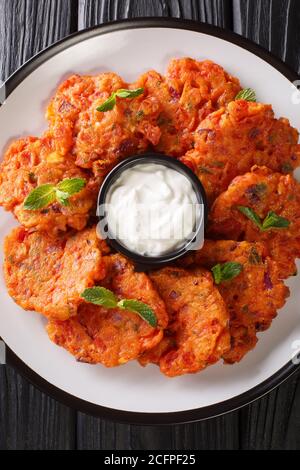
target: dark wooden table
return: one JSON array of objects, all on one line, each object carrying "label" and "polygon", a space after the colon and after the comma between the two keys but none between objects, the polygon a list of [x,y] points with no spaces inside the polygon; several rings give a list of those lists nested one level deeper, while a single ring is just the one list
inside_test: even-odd
[{"label": "dark wooden table", "polygon": [[[222,417],[195,424],[162,427],[144,427],[116,424],[82,414],[66,407],[41,393],[20,376],[16,371],[7,366],[0,366],[0,449],[159,449],[165,450],[170,449],[300,449],[300,373],[295,375],[269,395],[245,408]],[[160,16],[192,19],[210,23],[233,30],[255,41],[281,58],[296,71],[300,71],[300,0],[0,0],[0,79],[4,80],[30,57],[52,43],[80,29],[113,20],[143,16]]]}]

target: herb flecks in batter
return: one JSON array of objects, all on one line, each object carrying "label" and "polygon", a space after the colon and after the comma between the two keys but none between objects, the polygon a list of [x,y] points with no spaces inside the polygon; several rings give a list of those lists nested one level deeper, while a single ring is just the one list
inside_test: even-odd
[{"label": "herb flecks in batter", "polygon": [[222,282],[231,280],[236,277],[241,273],[243,269],[243,265],[241,263],[233,262],[226,262],[228,263],[219,264],[215,265],[212,269],[213,277],[214,275],[214,280],[217,285],[221,284]]},{"label": "herb flecks in batter", "polygon": [[24,203],[24,210],[38,210],[46,207],[55,202],[58,202],[64,206],[69,206],[70,203],[69,198],[75,194],[79,192],[85,187],[86,183],[85,179],[81,178],[67,178],[62,181],[57,185],[51,184],[47,184],[41,185],[36,188],[30,192],[26,199]]},{"label": "herb flecks in batter", "polygon": [[248,207],[242,206],[238,206],[238,210],[243,214],[250,220],[263,232],[267,231],[274,228],[280,229],[284,229],[290,227],[290,221],[284,217],[278,216],[274,211],[269,211],[267,215],[264,220],[261,220],[254,210]]},{"label": "herb flecks in batter", "polygon": [[117,102],[117,98],[121,98],[123,99],[128,98],[132,99],[139,96],[144,93],[144,88],[138,88],[133,90],[125,89],[120,89],[113,93],[112,94],[102,105],[97,108],[97,111],[102,112],[106,112],[111,110],[115,107]]},{"label": "herb flecks in batter", "polygon": [[131,299],[126,299],[118,300],[114,293],[108,289],[101,287],[92,287],[94,288],[89,288],[84,291],[81,296],[86,302],[90,303],[107,308],[117,308],[125,310],[130,311],[137,314],[151,326],[155,328],[157,325],[157,318],[154,312],[151,307],[144,303],[137,300]]},{"label": "herb flecks in batter", "polygon": [[258,265],[262,263],[262,258],[260,254],[258,252],[254,246],[253,248],[251,248],[249,255],[249,263],[253,265]]},{"label": "herb flecks in batter", "polygon": [[235,100],[243,100],[252,102],[256,102],[256,94],[254,90],[250,88],[246,88],[248,89],[244,89],[239,92],[236,97]]},{"label": "herb flecks in batter", "polygon": [[284,163],[283,163],[281,167],[282,173],[287,174],[292,173],[294,169],[292,165],[290,164],[292,163],[286,162]]}]

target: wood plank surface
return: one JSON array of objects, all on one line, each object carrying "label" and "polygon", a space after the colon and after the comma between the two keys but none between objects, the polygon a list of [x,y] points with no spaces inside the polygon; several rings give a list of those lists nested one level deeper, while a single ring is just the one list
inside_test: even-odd
[{"label": "wood plank surface", "polygon": [[10,367],[0,366],[0,449],[16,450],[31,449],[39,450],[71,449],[75,448],[76,436],[76,413],[42,393],[32,386]]},{"label": "wood plank surface", "polygon": [[295,450],[300,449],[300,373],[297,373],[278,388],[265,397],[240,411],[240,425],[241,449],[254,450],[258,449],[263,450]]},{"label": "wood plank surface", "polygon": [[127,0],[79,0],[79,30],[92,26],[115,20],[126,18],[146,17],[150,16],[183,18],[186,19],[192,19],[230,28],[232,24],[232,8],[231,1],[225,0]]},{"label": "wood plank surface", "polygon": [[286,62],[292,68],[299,73],[300,69],[300,7],[299,0],[233,0],[233,23],[235,31],[256,42]]}]

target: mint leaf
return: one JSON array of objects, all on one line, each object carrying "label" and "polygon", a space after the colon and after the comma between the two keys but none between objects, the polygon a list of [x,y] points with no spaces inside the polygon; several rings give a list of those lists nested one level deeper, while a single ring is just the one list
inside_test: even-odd
[{"label": "mint leaf", "polygon": [[106,112],[111,110],[115,107],[116,103],[116,97],[115,93],[111,95],[101,106],[97,107],[97,111],[102,112]]},{"label": "mint leaf", "polygon": [[281,229],[288,228],[290,225],[290,221],[287,219],[277,215],[274,211],[270,211],[267,215],[264,221],[263,220],[262,229],[264,231],[266,231],[272,228],[277,228]]},{"label": "mint leaf", "polygon": [[116,308],[118,303],[118,301],[116,297],[113,292],[103,287],[92,287],[94,288],[89,288],[84,291],[81,295],[81,296],[86,302],[90,303],[107,308]]},{"label": "mint leaf", "polygon": [[249,219],[254,222],[261,231],[268,231],[269,229],[276,228],[282,229],[290,227],[290,221],[287,219],[277,215],[275,212],[271,211],[269,212],[263,222],[261,220],[259,217],[251,208],[243,206],[238,206],[238,210],[242,213]]},{"label": "mint leaf", "polygon": [[148,306],[148,305],[136,300],[132,300],[124,299],[119,301],[113,292],[103,287],[92,287],[94,288],[89,288],[84,291],[81,296],[86,302],[90,303],[107,308],[115,308],[117,307],[124,310],[128,310],[137,314],[151,326],[156,328],[157,324],[157,319],[155,314],[151,307]]},{"label": "mint leaf", "polygon": [[120,89],[113,93],[112,94],[104,103],[97,108],[97,111],[102,112],[106,112],[111,110],[115,107],[117,100],[116,102],[116,97],[124,99],[127,98],[134,98],[144,93],[144,88],[138,88],[133,90],[125,89]]},{"label": "mint leaf", "polygon": [[244,100],[252,102],[256,102],[256,94],[254,90],[250,88],[248,88],[240,91],[235,98],[235,100]]},{"label": "mint leaf", "polygon": [[250,220],[258,227],[261,229],[262,229],[262,224],[260,218],[255,212],[255,211],[248,207],[242,206],[237,206],[238,210],[243,214]]},{"label": "mint leaf", "polygon": [[62,192],[66,193],[69,197],[81,191],[86,185],[86,180],[82,178],[68,178],[66,179],[65,179],[57,185],[57,189]]},{"label": "mint leaf", "polygon": [[47,206],[55,202],[56,198],[56,190],[54,184],[45,184],[38,187],[32,191],[30,193],[25,200],[24,205],[24,210],[38,210]]},{"label": "mint leaf", "polygon": [[67,178],[62,181],[56,186],[52,184],[45,184],[38,187],[31,191],[24,203],[24,210],[36,210],[41,209],[57,201],[61,203],[62,205],[67,206],[69,205],[69,197],[81,191],[85,187],[86,183],[85,179],[81,178]]},{"label": "mint leaf", "polygon": [[216,284],[220,284],[222,280],[222,265],[220,264],[216,264],[212,269],[212,271],[214,278]]},{"label": "mint leaf", "polygon": [[117,97],[122,98],[133,98],[138,96],[144,93],[144,88],[138,88],[133,90],[123,89],[119,89],[115,94]]},{"label": "mint leaf", "polygon": [[157,326],[157,318],[152,308],[142,302],[135,300],[130,300],[124,299],[126,300],[122,300],[118,303],[118,307],[124,309],[131,311],[137,314],[151,326],[154,328]]},{"label": "mint leaf", "polygon": [[66,207],[70,205],[69,198],[69,194],[64,192],[57,189],[56,190],[56,198],[59,203]]},{"label": "mint leaf", "polygon": [[218,285],[225,281],[227,281],[231,280],[236,277],[241,273],[243,269],[243,265],[239,263],[235,262],[229,262],[222,264],[218,264],[212,268],[212,272],[214,277],[215,283]]}]

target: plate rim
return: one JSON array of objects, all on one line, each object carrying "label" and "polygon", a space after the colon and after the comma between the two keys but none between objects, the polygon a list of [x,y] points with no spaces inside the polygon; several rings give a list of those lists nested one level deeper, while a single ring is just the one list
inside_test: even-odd
[{"label": "plate rim", "polygon": [[[22,361],[7,345],[7,364],[15,368],[26,379],[44,393],[72,408],[91,415],[117,422],[141,425],[164,425],[188,423],[204,420],[223,415],[236,410],[251,403],[267,394],[277,387],[290,377],[300,368],[300,364],[294,364],[292,360],[270,377],[250,390],[227,400],[204,407],[184,411],[161,413],[124,411],[106,407],[89,402],[68,393],[52,384],[40,376]],[[299,80],[298,74],[282,61],[257,44],[227,29],[192,20],[186,20],[173,18],[143,17],[144,18],[126,19],[94,26],[69,35],[36,54],[12,74],[4,83],[1,88],[5,86],[6,98],[16,89],[26,77],[42,64],[61,51],[90,38],[121,30],[149,28],[167,28],[187,30],[205,34],[225,40],[251,52],[269,64],[292,82]]]}]

